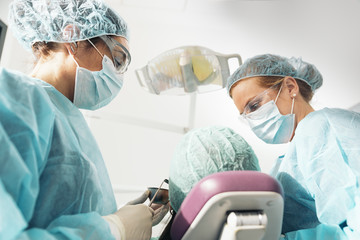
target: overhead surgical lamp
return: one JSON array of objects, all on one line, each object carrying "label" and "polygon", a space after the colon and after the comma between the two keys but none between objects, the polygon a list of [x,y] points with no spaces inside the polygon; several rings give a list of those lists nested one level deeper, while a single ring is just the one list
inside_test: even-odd
[{"label": "overhead surgical lamp", "polygon": [[205,93],[225,88],[227,79],[230,75],[229,59],[237,58],[239,66],[243,63],[239,54],[231,54],[229,55],[217,53],[207,48],[199,46],[184,46],[169,50],[161,54],[149,61],[147,65],[139,69],[135,70],[139,83],[144,89],[150,93],[160,95],[164,94],[169,95],[182,95],[195,92],[200,93]]}]

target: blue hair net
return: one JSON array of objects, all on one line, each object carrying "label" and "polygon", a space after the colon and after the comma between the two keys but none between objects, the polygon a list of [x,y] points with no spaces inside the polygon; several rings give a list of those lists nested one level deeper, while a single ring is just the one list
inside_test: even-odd
[{"label": "blue hair net", "polygon": [[[126,22],[113,10],[101,0],[62,0],[58,1],[42,0],[15,0],[10,4],[9,21],[9,25],[12,29],[15,36],[26,49],[30,49],[35,42],[71,42],[84,40],[104,35],[114,35],[128,38],[128,28]],[[65,28],[70,25],[74,26],[71,28]]]},{"label": "blue hair net", "polygon": [[296,79],[301,80],[308,84],[311,88],[313,92],[320,87],[323,83],[323,79],[321,74],[314,65],[303,61],[301,58],[286,58],[281,56],[270,54],[265,54],[261,55],[258,55],[247,60],[229,77],[227,83],[227,89],[229,94],[232,86],[236,83],[243,79],[251,77],[260,76],[277,76],[281,77],[290,76]]},{"label": "blue hair net", "polygon": [[211,126],[190,131],[182,138],[175,151],[170,167],[169,192],[171,206],[176,212],[186,196],[197,182],[209,175],[218,172],[237,170],[260,170],[257,157],[247,142],[239,135],[229,128],[220,126]]}]

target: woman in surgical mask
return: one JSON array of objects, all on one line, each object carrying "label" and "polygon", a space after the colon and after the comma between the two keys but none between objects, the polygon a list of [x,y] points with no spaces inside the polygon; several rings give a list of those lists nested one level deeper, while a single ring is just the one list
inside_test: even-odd
[{"label": "woman in surgical mask", "polygon": [[[255,134],[266,143],[273,144],[290,143],[285,155],[278,158],[272,172],[283,184],[285,193],[297,206],[302,205],[310,209],[314,206],[320,224],[310,228],[299,230],[293,225],[288,228],[290,231],[285,234],[285,239],[360,239],[360,191],[359,187],[360,173],[360,146],[359,142],[360,132],[360,114],[342,109],[334,109],[326,108],[315,111],[310,104],[313,94],[322,84],[323,80],[321,75],[314,65],[295,58],[287,58],[270,54],[264,54],[249,59],[233,73],[228,80],[228,91],[236,106],[242,118],[246,120]],[[294,205],[292,216],[296,219],[298,208]],[[291,211],[289,204],[287,209]]]},{"label": "woman in surgical mask", "polygon": [[149,192],[145,192],[141,197],[118,209],[108,174],[98,146],[78,108],[93,110],[98,109],[109,103],[119,92],[123,84],[123,75],[131,61],[128,45],[128,27],[124,20],[101,0],[64,0],[60,1],[32,0],[14,0],[10,5],[9,24],[15,36],[26,49],[32,50],[36,58],[36,64],[30,76],[0,68],[0,204],[0,239],[123,239],[150,239],[152,225],[160,221],[167,211],[166,206],[155,211],[142,203],[147,199]]}]

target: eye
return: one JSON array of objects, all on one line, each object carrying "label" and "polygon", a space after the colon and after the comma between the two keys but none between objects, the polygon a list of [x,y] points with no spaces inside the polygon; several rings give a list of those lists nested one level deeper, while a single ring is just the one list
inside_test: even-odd
[{"label": "eye", "polygon": [[126,60],[126,56],[125,53],[121,52],[118,52],[118,51],[114,53],[114,57],[115,61],[118,65],[122,65],[124,64]]},{"label": "eye", "polygon": [[115,66],[120,67],[123,65],[124,65],[124,63],[123,59],[115,58]]},{"label": "eye", "polygon": [[255,111],[260,107],[260,101],[254,101],[256,102],[249,103],[247,111],[247,114]]}]

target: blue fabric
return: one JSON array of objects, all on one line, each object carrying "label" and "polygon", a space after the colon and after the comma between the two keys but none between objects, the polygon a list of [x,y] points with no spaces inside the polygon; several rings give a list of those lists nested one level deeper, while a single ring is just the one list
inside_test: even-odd
[{"label": "blue fabric", "polygon": [[[333,226],[332,229],[336,226],[340,229],[339,225],[346,221],[348,226],[343,229],[348,239],[359,239],[360,227],[360,220],[359,202],[360,191],[359,187],[360,173],[360,145],[359,141],[360,133],[360,114],[353,112],[340,109],[334,109],[324,108],[324,109],[310,113],[300,122],[296,130],[295,135],[284,158],[281,163],[276,177],[281,180],[281,174],[285,173],[297,181],[298,185],[294,185],[293,192],[299,189],[304,193],[306,192],[315,202],[316,213],[319,221],[321,224],[312,230],[306,230],[306,232],[320,230],[325,232],[326,226]],[[309,197],[302,199],[298,199],[297,204],[301,204],[305,207],[309,207]],[[289,234],[294,237],[289,239],[301,239],[295,236],[302,236],[302,230],[300,230],[298,235],[295,233]],[[327,239],[322,236],[318,239]],[[317,236],[321,236],[314,233]]]},{"label": "blue fabric", "polygon": [[321,74],[313,64],[308,63],[304,61],[300,58],[287,58],[280,56],[272,54],[264,54],[262,55],[258,55],[248,59],[228,78],[227,83],[227,89],[230,96],[230,91],[232,86],[241,80],[246,78],[260,76],[278,76],[283,77],[290,76],[296,79],[302,80],[310,86],[313,92],[320,87],[324,81]]},{"label": "blue fabric", "polygon": [[285,233],[301,229],[313,228],[320,224],[318,219],[316,213],[315,201],[305,189],[293,178],[289,174],[282,172],[277,175],[278,180],[282,185],[284,193],[284,208],[282,229],[282,233]]},{"label": "blue fabric", "polygon": [[[124,37],[128,39],[129,31],[126,23],[117,13],[101,0],[63,0],[59,1],[39,0],[15,0],[10,3],[9,20],[9,25],[12,30],[14,35],[26,49],[31,49],[32,44],[36,42],[74,42],[88,39],[104,35],[114,35]],[[73,25],[72,31],[67,32],[68,28],[65,32],[66,26]]]},{"label": "blue fabric", "polygon": [[279,238],[282,240],[334,240],[346,240],[348,239],[345,235],[344,233],[339,226],[335,225],[329,225],[321,224],[314,228],[313,228],[296,231],[285,234],[285,237]]},{"label": "blue fabric", "polygon": [[110,181],[98,147],[80,111],[64,96],[53,87],[43,81],[31,78],[20,73],[11,72],[0,68],[0,198],[2,209],[6,206],[6,210],[0,210],[0,239],[26,238],[31,239],[113,239],[108,225],[100,216],[116,212],[116,204]]}]

